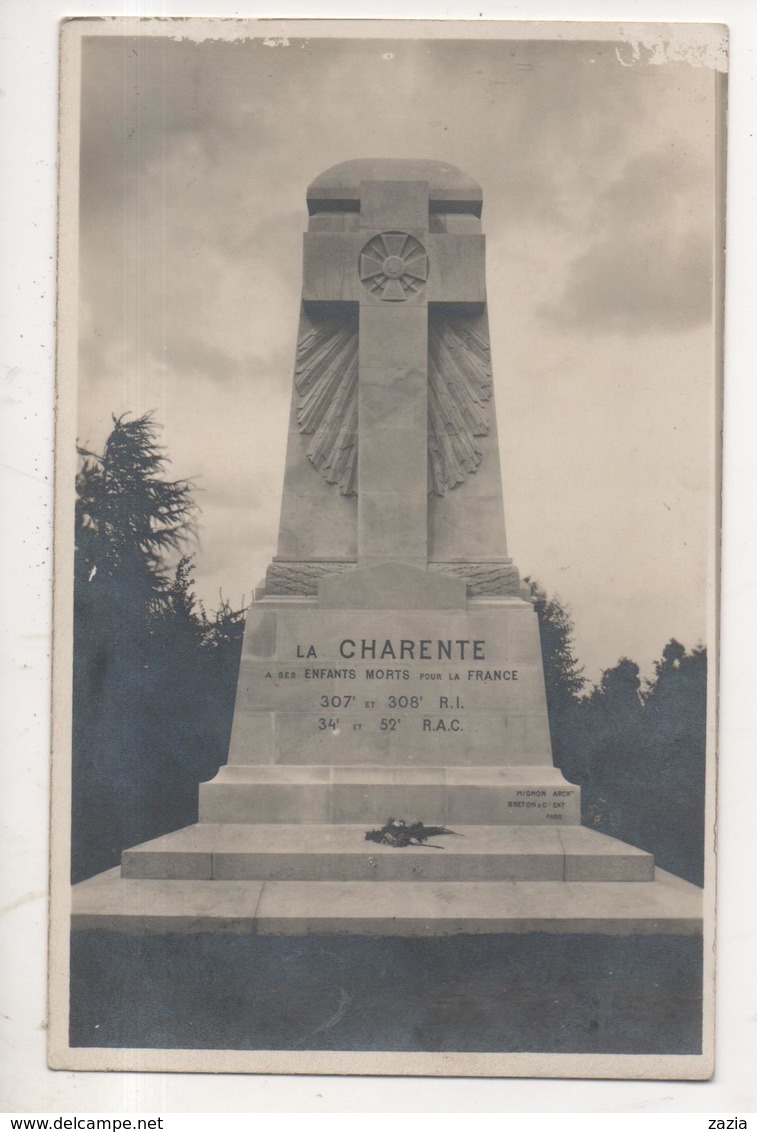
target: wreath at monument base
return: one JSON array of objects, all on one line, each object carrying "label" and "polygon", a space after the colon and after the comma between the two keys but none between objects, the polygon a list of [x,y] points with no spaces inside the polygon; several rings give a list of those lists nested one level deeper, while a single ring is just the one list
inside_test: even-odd
[{"label": "wreath at monument base", "polygon": [[[429,838],[444,835],[464,836],[444,827],[434,826],[426,826],[419,820],[408,823],[403,820],[390,817],[382,828],[370,830],[364,835],[366,840],[398,848],[425,845]],[[428,847],[443,849],[442,845],[429,845]]]}]

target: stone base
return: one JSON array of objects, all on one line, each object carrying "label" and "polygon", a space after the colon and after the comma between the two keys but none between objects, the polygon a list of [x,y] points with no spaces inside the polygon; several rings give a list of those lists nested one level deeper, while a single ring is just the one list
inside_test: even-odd
[{"label": "stone base", "polygon": [[471,881],[466,883],[422,881],[310,881],[126,879],[115,869],[78,884],[73,891],[72,928],[76,931],[98,930],[144,935],[174,932],[279,935],[328,934],[411,937],[416,936],[539,932],[625,935],[658,934],[697,935],[702,927],[702,890],[661,870],[655,870],[655,881]]}]

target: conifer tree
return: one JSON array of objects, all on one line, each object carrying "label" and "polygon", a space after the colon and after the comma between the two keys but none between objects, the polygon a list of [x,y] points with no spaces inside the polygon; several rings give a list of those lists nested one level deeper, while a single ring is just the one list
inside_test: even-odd
[{"label": "conifer tree", "polygon": [[525,581],[530,585],[535,610],[538,618],[547,690],[553,710],[559,710],[576,702],[581,695],[586,683],[582,668],[574,654],[574,623],[569,608],[562,604],[558,597],[548,597],[544,589],[534,580],[526,577]]},{"label": "conifer tree", "polygon": [[126,608],[133,615],[148,617],[164,603],[170,590],[165,553],[176,550],[194,534],[194,504],[191,485],[187,480],[169,481],[163,477],[167,460],[156,439],[157,428],[150,412],[130,421],[125,415],[113,418],[114,424],[101,456],[79,448],[83,460],[77,479],[76,528],[76,597],[98,603],[97,598],[106,596],[112,611],[122,617]]},{"label": "conifer tree", "polygon": [[543,660],[550,733],[554,760],[569,780],[576,783],[584,782],[587,774],[586,759],[586,745],[581,736],[584,718],[582,694],[586,683],[581,666],[574,653],[574,625],[570,610],[556,597],[549,597],[536,580],[525,578],[530,587],[538,619]]}]

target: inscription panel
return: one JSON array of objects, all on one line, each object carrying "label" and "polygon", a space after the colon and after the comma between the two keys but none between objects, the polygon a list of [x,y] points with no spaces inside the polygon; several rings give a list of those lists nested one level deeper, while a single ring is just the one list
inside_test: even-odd
[{"label": "inscription panel", "polygon": [[[319,765],[386,764],[413,766],[551,766],[550,742],[542,670],[530,648],[508,650],[509,620],[529,621],[532,632],[539,633],[533,613],[490,608],[473,613],[408,611],[385,614],[291,609],[254,611],[241,668],[237,700],[237,714],[272,713],[275,732],[273,746],[249,744],[248,761]],[[266,656],[262,655],[253,619],[265,622]],[[272,616],[276,618],[275,647],[271,655]],[[523,646],[530,634],[521,630],[516,638]],[[246,756],[236,748],[235,763]],[[245,736],[255,734],[248,725]]]}]

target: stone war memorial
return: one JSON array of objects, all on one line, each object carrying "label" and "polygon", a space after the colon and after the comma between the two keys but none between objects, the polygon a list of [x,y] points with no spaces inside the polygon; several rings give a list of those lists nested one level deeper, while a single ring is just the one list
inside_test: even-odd
[{"label": "stone war memorial", "polygon": [[[465,172],[437,161],[368,159],[344,162],[316,177],[307,191],[309,226],[304,238],[302,299],[277,552],[248,612],[227,765],[200,787],[198,823],[123,852],[121,866],[74,887],[73,927],[145,934],[211,932],[290,936],[312,933],[411,937],[521,932],[695,935],[701,931],[701,890],[657,868],[651,854],[580,825],[580,790],[553,764],[538,621],[529,592],[507,550],[488,326],[481,188]],[[391,820],[446,831],[405,847],[365,837]]]}]

